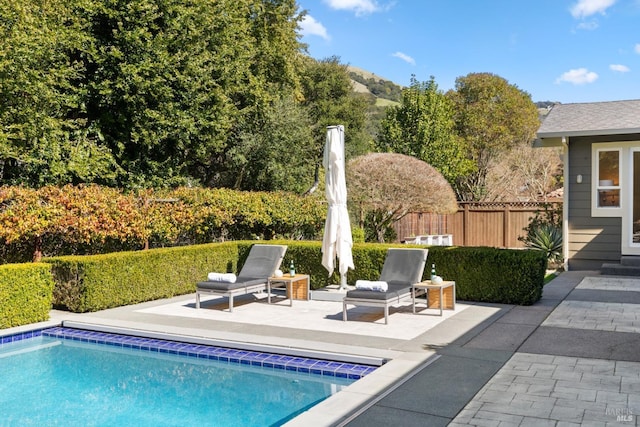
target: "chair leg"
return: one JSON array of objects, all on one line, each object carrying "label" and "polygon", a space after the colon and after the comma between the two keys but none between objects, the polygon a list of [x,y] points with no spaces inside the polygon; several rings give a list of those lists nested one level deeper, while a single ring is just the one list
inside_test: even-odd
[{"label": "chair leg", "polygon": [[387,306],[386,304],[384,308],[385,324],[388,324],[389,308],[388,304]]},{"label": "chair leg", "polygon": [[196,309],[200,309],[200,295],[198,291],[196,291]]},{"label": "chair leg", "polygon": [[343,301],[343,321],[347,321],[347,306],[346,302]]},{"label": "chair leg", "polygon": [[230,295],[229,298],[229,311],[232,312],[233,312],[233,297],[234,299],[233,295]]}]

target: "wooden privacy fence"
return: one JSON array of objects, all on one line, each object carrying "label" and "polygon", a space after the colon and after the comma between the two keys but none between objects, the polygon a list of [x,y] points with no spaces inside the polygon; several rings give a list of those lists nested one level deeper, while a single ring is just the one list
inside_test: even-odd
[{"label": "wooden privacy fence", "polygon": [[521,248],[525,245],[517,238],[525,235],[524,229],[537,212],[544,211],[545,206],[559,207],[562,203],[524,202],[460,202],[458,211],[454,214],[444,215],[425,213],[411,213],[393,224],[398,241],[411,240],[416,235],[437,235],[452,234],[454,246],[483,246],[505,248]]}]

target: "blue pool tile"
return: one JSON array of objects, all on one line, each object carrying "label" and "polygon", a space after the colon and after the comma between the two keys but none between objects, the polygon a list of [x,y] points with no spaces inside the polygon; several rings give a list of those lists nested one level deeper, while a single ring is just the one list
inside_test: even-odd
[{"label": "blue pool tile", "polygon": [[260,353],[252,353],[255,355],[251,356],[252,360],[263,361],[269,357],[269,355],[268,354]]},{"label": "blue pool tile", "polygon": [[235,349],[141,337],[131,336],[61,327],[51,327],[46,329],[30,331],[23,333],[0,337],[0,345],[42,335],[62,339],[68,339],[72,340],[160,353],[173,354],[219,361],[308,374],[351,379],[356,380],[376,370],[376,366],[338,362],[334,361]]},{"label": "blue pool tile", "polygon": [[41,336],[43,331],[42,329],[38,329],[40,330],[35,330],[14,334],[0,337],[0,349],[3,345],[24,340],[24,339],[35,338]]}]

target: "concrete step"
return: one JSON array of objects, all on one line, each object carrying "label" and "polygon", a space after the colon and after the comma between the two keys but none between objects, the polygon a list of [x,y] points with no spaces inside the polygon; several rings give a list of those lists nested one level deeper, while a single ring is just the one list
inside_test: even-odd
[{"label": "concrete step", "polygon": [[601,267],[601,274],[604,275],[632,276],[640,276],[640,265],[625,265],[621,263],[604,263]]},{"label": "concrete step", "polygon": [[640,267],[640,256],[636,256],[624,255],[621,258],[620,262],[622,265],[629,266],[635,266]]}]

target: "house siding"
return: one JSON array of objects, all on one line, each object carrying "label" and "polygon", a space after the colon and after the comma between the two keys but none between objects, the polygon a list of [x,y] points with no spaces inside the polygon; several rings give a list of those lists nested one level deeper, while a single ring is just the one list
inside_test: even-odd
[{"label": "house siding", "polygon": [[[610,136],[596,137],[575,137],[569,139],[569,184],[570,190],[568,194],[568,260],[569,268],[573,270],[594,269],[599,269],[604,262],[618,261],[621,256],[621,218],[601,217],[591,217],[591,168],[592,144],[598,142],[610,142],[626,140],[626,136]],[[577,175],[582,175],[582,183],[578,184],[576,180]]]}]

